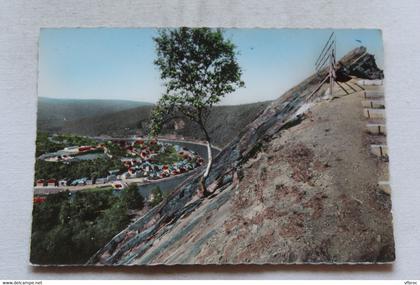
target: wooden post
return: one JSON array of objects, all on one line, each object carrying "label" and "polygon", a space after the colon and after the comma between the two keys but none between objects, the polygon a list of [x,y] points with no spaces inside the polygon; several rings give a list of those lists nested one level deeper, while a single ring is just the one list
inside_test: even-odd
[{"label": "wooden post", "polygon": [[333,68],[333,49],[331,50],[330,61],[329,75],[330,77],[330,96],[333,96],[333,85],[334,81],[333,70],[334,66]]}]

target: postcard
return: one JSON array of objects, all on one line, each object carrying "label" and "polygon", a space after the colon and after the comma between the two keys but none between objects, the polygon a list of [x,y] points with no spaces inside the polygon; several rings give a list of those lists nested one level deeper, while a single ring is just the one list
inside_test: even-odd
[{"label": "postcard", "polygon": [[93,266],[201,264],[317,264],[392,263],[395,258],[386,135],[384,55],[381,30],[372,29],[280,29],[198,28],[180,27],[176,28],[48,28],[40,30],[39,49],[38,103],[30,261],[34,265],[78,265]]}]

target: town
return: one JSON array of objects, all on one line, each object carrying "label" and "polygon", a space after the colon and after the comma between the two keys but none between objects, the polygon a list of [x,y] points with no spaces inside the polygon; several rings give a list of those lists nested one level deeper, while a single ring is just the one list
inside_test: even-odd
[{"label": "town", "polygon": [[[54,171],[45,171],[36,173],[35,194],[39,189],[52,188],[67,190],[77,190],[98,187],[112,186],[114,189],[121,190],[125,188],[131,183],[141,184],[186,173],[204,164],[204,159],[194,151],[178,145],[159,141],[155,139],[133,138],[135,139],[112,139],[94,144],[95,140],[85,141],[81,142],[91,142],[91,145],[71,145],[55,151],[41,154],[36,161],[42,165],[43,170],[53,167]],[[113,161],[105,171],[86,171],[82,177],[75,177],[66,173],[66,169],[70,170],[73,165],[82,164],[89,164],[96,161]],[[52,136],[47,138],[49,143],[60,144],[63,140],[60,136]],[[55,172],[57,168],[64,169],[59,173]]]}]

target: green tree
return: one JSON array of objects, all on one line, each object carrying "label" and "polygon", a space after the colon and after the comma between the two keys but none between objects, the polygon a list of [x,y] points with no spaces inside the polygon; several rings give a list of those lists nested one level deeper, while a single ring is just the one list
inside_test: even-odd
[{"label": "green tree", "polygon": [[106,144],[107,150],[108,148],[108,153],[113,157],[121,157],[125,156],[126,152],[120,145],[111,142],[107,142]]},{"label": "green tree", "polygon": [[128,188],[123,190],[121,194],[121,198],[122,202],[126,205],[128,209],[143,209],[144,205],[144,200],[143,196],[139,193],[137,185],[133,183],[128,186]]},{"label": "green tree", "polygon": [[151,135],[157,135],[161,131],[163,124],[176,115],[181,113],[199,126],[207,142],[208,150],[208,163],[205,171],[200,181],[200,191],[201,195],[208,195],[205,184],[213,163],[211,140],[206,125],[212,106],[220,101],[222,97],[245,85],[240,77],[242,73],[236,59],[235,45],[229,40],[225,38],[221,29],[199,28],[188,28],[184,27],[177,29],[164,29],[159,32],[159,36],[154,38],[157,52],[157,58],[154,62],[160,69],[161,78],[164,82],[165,92],[152,112],[150,127]]},{"label": "green tree", "polygon": [[150,206],[154,207],[155,206],[159,204],[163,199],[163,195],[161,190],[159,186],[157,186],[151,191],[151,195],[152,199],[150,201]]},{"label": "green tree", "polygon": [[82,191],[69,195],[69,192],[65,192],[47,195],[47,200],[40,204],[34,204],[33,215],[31,247],[31,262],[39,264],[83,264],[91,256],[114,236],[128,225],[130,221],[127,211],[127,205],[111,190],[102,190],[93,192],[89,191]]}]

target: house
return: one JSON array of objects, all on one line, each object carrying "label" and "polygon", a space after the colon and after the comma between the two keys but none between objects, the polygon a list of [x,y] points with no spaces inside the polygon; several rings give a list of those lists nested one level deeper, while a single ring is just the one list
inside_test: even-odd
[{"label": "house", "polygon": [[63,160],[62,157],[63,156],[52,156],[45,158],[45,161],[50,162],[58,162]]},{"label": "house", "polygon": [[78,149],[79,152],[84,152],[88,151],[95,150],[95,148],[91,146],[80,146]]},{"label": "house", "polygon": [[57,183],[57,180],[55,179],[48,179],[47,182],[47,186],[50,187],[55,187]]},{"label": "house", "polygon": [[143,162],[145,163],[141,164],[140,169],[142,169],[142,170],[147,172],[152,171],[150,170],[154,167],[153,166],[150,162]]},{"label": "house", "polygon": [[68,161],[72,159],[73,159],[73,157],[66,155],[62,155],[61,158],[63,161]]},{"label": "house", "polygon": [[141,151],[140,156],[142,159],[148,159],[149,157],[149,152],[145,150],[143,151]]},{"label": "house", "polygon": [[135,141],[134,144],[135,145],[140,145],[140,146],[144,145],[144,140],[140,139],[139,139]]},{"label": "house", "polygon": [[45,182],[45,180],[43,179],[38,179],[36,182],[36,186],[41,187],[43,187]]},{"label": "house", "polygon": [[40,204],[46,201],[46,197],[34,197],[33,199],[33,203],[36,204]]},{"label": "house", "polygon": [[125,167],[129,168],[135,164],[136,162],[136,160],[132,158],[123,157],[122,159],[121,157],[121,161]]},{"label": "house", "polygon": [[133,158],[123,157],[122,159],[121,157],[121,161],[128,169],[131,166],[133,166],[138,163],[137,159]]},{"label": "house", "polygon": [[111,175],[116,175],[119,171],[119,169],[113,169],[115,170],[110,170],[107,172]]},{"label": "house", "polygon": [[168,165],[163,165],[162,168],[162,172],[166,174],[169,174],[171,170],[170,169]]},{"label": "house", "polygon": [[161,172],[159,176],[162,178],[169,177],[169,172]]},{"label": "house", "polygon": [[74,153],[75,154],[79,152],[79,147],[77,146],[68,146],[70,147],[66,147],[65,146],[64,151],[71,153]]}]

